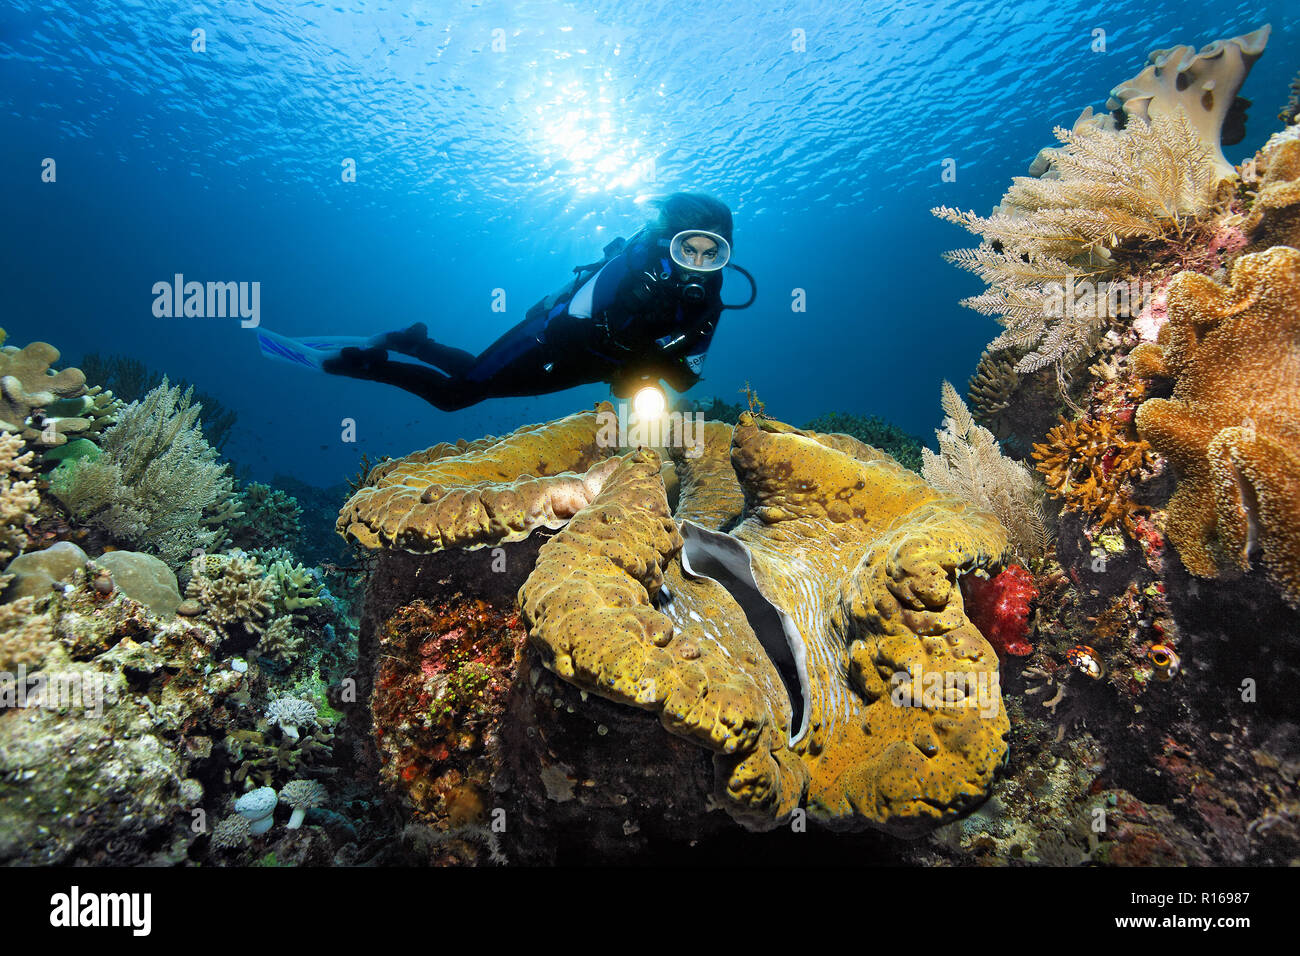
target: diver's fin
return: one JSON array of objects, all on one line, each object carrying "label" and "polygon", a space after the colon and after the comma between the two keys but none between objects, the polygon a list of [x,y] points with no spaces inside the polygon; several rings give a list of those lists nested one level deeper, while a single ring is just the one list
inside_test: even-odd
[{"label": "diver's fin", "polygon": [[325,361],[339,356],[345,347],[366,348],[372,346],[374,337],[342,336],[308,336],[295,339],[259,328],[256,334],[262,355],[315,370],[322,370]]}]

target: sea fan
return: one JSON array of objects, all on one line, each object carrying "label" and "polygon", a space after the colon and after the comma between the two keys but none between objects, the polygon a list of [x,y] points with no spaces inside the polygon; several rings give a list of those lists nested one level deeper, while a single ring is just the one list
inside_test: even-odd
[{"label": "sea fan", "polygon": [[1007,531],[1013,548],[1022,560],[1046,556],[1052,545],[1040,505],[1041,495],[1031,469],[1004,456],[992,432],[976,424],[968,408],[950,383],[944,380],[942,388],[943,428],[935,432],[941,450],[937,453],[923,448],[923,477],[935,490],[964,500],[995,515]]}]

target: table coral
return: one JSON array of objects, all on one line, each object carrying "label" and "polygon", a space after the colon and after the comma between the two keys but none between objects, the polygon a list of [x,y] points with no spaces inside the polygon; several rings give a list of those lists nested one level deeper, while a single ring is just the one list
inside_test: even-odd
[{"label": "table coral", "polygon": [[1174,379],[1172,397],[1150,399],[1140,406],[1136,419],[1140,435],[1172,462],[1180,481],[1168,507],[1168,535],[1189,571],[1201,577],[1215,577],[1234,570],[1249,571],[1254,552],[1261,551],[1263,565],[1290,605],[1300,606],[1300,410],[1300,251],[1281,246],[1237,260],[1227,288],[1204,276],[1185,272],[1176,277],[1169,289],[1169,319],[1156,344],[1139,345],[1132,357],[1138,375]]},{"label": "table coral", "polygon": [[[518,597],[531,642],[554,673],[584,691],[654,712],[669,731],[713,752],[716,801],[735,819],[756,830],[779,825],[800,809],[836,828],[872,825],[903,835],[918,832],[953,818],[983,799],[1007,751],[995,652],[963,613],[959,574],[998,562],[1006,547],[1005,533],[992,516],[939,494],[888,456],[847,436],[824,436],[743,414],[737,428],[706,428],[703,455],[675,459],[680,485],[676,517],[669,509],[658,453],[648,448],[592,460],[599,451],[589,413],[557,422],[568,455],[520,454],[514,439],[545,448],[545,425],[457,452],[450,446],[386,466],[370,477],[379,491],[405,480],[382,516],[365,488],[344,507],[338,528],[364,542],[403,541],[408,551],[438,551],[455,541],[468,549],[526,534],[529,527],[563,526],[544,546]],[[476,507],[522,485],[542,502],[513,512],[526,520],[499,521]],[[554,506],[547,478],[564,483],[566,508]],[[562,467],[587,468],[586,474],[559,475]],[[437,499],[451,506],[427,509]]]}]

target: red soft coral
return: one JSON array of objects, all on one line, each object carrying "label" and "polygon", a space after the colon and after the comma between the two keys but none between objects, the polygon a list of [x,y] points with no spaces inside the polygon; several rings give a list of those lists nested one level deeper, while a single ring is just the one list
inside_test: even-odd
[{"label": "red soft coral", "polygon": [[972,575],[962,578],[962,585],[966,612],[971,620],[1000,655],[1027,656],[1034,649],[1027,639],[1030,604],[1039,594],[1031,574],[1020,565],[1010,565],[993,578],[980,578]]}]

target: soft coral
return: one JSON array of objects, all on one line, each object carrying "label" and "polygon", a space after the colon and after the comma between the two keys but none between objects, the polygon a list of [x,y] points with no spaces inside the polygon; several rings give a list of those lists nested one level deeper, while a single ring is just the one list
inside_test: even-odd
[{"label": "soft coral", "polygon": [[1031,574],[1022,566],[1012,564],[993,578],[963,577],[962,584],[966,611],[971,620],[992,645],[999,655],[1028,656],[1034,649],[1027,639],[1030,604],[1039,594]]}]

